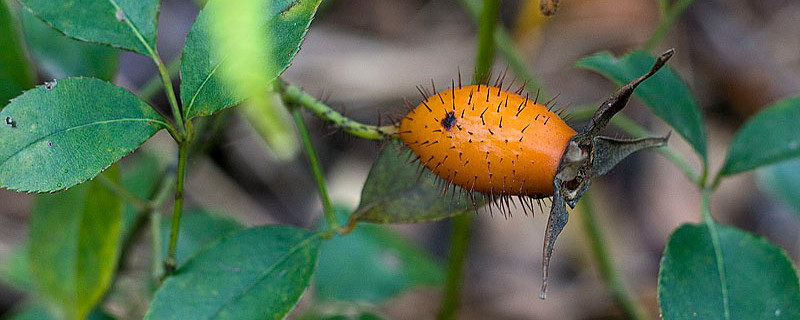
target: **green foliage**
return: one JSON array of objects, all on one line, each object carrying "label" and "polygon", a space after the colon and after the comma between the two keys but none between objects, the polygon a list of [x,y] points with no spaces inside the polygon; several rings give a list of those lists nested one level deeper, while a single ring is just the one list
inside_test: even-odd
[{"label": "green foliage", "polygon": [[34,79],[32,70],[26,58],[19,36],[18,24],[11,9],[4,1],[0,1],[0,33],[3,37],[0,37],[0,75],[0,110],[7,104],[7,101],[26,89],[34,86]]},{"label": "green foliage", "polygon": [[[244,229],[244,226],[238,222],[215,213],[202,209],[197,209],[184,212],[182,217],[176,257],[179,266],[189,257],[197,252],[206,245],[221,237],[230,233]],[[162,221],[161,227],[164,238],[163,244],[164,246],[163,251],[166,257],[168,238],[166,237],[169,233],[170,226],[169,222],[171,217],[166,217]]]},{"label": "green foliage", "polygon": [[13,190],[33,192],[51,192],[68,188],[92,178],[110,165],[135,149],[159,130],[168,126],[165,120],[148,105],[126,90],[94,78],[68,78],[44,85],[25,92],[0,112],[0,119],[6,123],[0,127],[0,180],[0,186]]},{"label": "green foliage", "polygon": [[737,133],[730,147],[726,161],[719,175],[731,175],[782,161],[800,157],[800,136],[797,125],[800,121],[800,97],[793,97],[778,102],[768,107],[747,121]]},{"label": "green foliage", "polygon": [[[765,319],[769,318],[796,319],[800,317],[800,283],[790,260],[784,251],[763,239],[729,226],[701,224],[697,225],[683,225],[673,233],[666,247],[659,274],[659,298],[661,313],[664,319]],[[716,228],[721,255],[716,257],[711,228]]]},{"label": "green foliage", "polygon": [[434,221],[464,213],[484,204],[484,198],[481,194],[475,193],[475,205],[467,195],[452,195],[453,189],[449,190],[447,197],[443,196],[443,187],[437,183],[439,178],[427,170],[420,172],[412,161],[414,155],[398,141],[387,142],[371,170],[363,188],[359,207],[351,218],[363,221],[386,223],[401,223]]},{"label": "green foliage", "polygon": [[[50,310],[45,306],[41,304],[32,304],[21,310],[17,311],[10,317],[6,320],[62,320],[58,317]],[[114,318],[97,309],[93,309],[85,319],[88,320],[112,320]]]},{"label": "green foliage", "polygon": [[[706,143],[706,136],[701,113],[694,98],[686,85],[672,69],[667,66],[642,83],[636,90],[634,94],[645,102],[650,109],[678,132],[697,152],[705,162],[707,158]],[[577,62],[576,66],[595,71],[609,78],[619,85],[625,84],[648,71],[656,59],[649,54],[639,51],[634,51],[619,59],[614,57],[607,51],[583,58]]]},{"label": "green foliage", "polygon": [[73,0],[20,0],[33,14],[57,30],[68,36],[79,40],[104,44],[148,55],[153,55],[155,49],[159,6],[159,0],[85,0],[77,3]]},{"label": "green foliage", "polygon": [[[42,297],[59,310],[58,314],[68,319],[84,319],[111,284],[111,278],[117,266],[119,236],[122,228],[122,201],[102,185],[95,182],[90,182],[65,192],[49,195],[38,195],[31,219],[30,230],[30,250],[28,256],[30,272]],[[119,175],[116,169],[112,169],[104,174],[110,179],[116,181]]]},{"label": "green foliage", "polygon": [[[236,104],[249,97],[244,96],[224,80],[218,70],[231,60],[238,58],[230,56],[220,56],[218,52],[231,52],[226,48],[218,49],[213,46],[219,45],[213,41],[208,29],[214,26],[213,16],[215,11],[222,9],[229,4],[224,0],[214,0],[208,2],[197,18],[189,33],[184,47],[181,68],[181,99],[184,105],[184,116],[187,120],[197,116],[209,115]],[[320,1],[276,0],[260,4],[266,6],[262,34],[271,40],[265,44],[270,47],[260,51],[272,53],[262,58],[270,62],[265,64],[266,70],[248,71],[262,74],[264,80],[270,82],[279,76],[287,67],[298,51]],[[259,87],[266,88],[268,83],[260,83]]]},{"label": "green foliage", "polygon": [[14,287],[21,290],[29,290],[33,289],[33,281],[29,271],[28,260],[29,249],[27,243],[25,243],[16,247],[5,257],[4,261],[0,262],[0,281],[1,281]]},{"label": "green foliage", "polygon": [[184,263],[179,269],[162,284],[151,303],[145,319],[282,319],[294,306],[308,285],[316,264],[320,241],[319,235],[295,228],[284,226],[268,226],[243,230],[229,235],[211,244]]},{"label": "green foliage", "polygon": [[78,41],[67,37],[55,30],[36,18],[27,10],[20,10],[22,23],[26,42],[34,60],[40,71],[49,79],[58,79],[76,76],[88,76],[110,81],[116,72],[119,58],[119,50],[103,45]]},{"label": "green foliage", "polygon": [[421,248],[382,226],[366,224],[361,224],[356,227],[352,233],[331,239],[322,244],[319,261],[314,280],[315,297],[322,299],[347,300],[379,303],[417,285],[441,285],[444,280],[444,270],[442,265]]},{"label": "green foliage", "polygon": [[794,211],[798,218],[800,218],[800,158],[794,160],[786,161],[773,165],[759,169],[757,172],[762,187],[771,193]]}]

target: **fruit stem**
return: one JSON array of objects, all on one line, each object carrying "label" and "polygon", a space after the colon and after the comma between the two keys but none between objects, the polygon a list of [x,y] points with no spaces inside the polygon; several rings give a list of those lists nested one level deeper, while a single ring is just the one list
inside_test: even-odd
[{"label": "fruit stem", "polygon": [[334,210],[331,204],[327,190],[324,176],[320,162],[312,143],[308,129],[303,118],[302,111],[297,105],[288,105],[304,146],[306,155],[316,181],[319,193],[322,201],[323,207],[327,221],[328,230],[336,230],[340,227]]},{"label": "fruit stem", "polygon": [[596,262],[599,273],[611,292],[616,302],[631,319],[638,320],[644,320],[650,318],[644,308],[624,284],[621,279],[618,271],[615,266],[607,245],[608,242],[598,225],[594,208],[592,204],[590,192],[587,191],[583,196],[579,211],[581,215],[584,228],[582,228],[589,241],[593,256]]},{"label": "fruit stem", "polygon": [[297,104],[308,110],[324,120],[332,123],[346,132],[352,135],[362,138],[376,140],[381,140],[396,137],[398,129],[395,125],[378,126],[363,124],[346,117],[322,102],[316,99],[298,87],[278,79],[280,93],[284,101],[288,104]]}]

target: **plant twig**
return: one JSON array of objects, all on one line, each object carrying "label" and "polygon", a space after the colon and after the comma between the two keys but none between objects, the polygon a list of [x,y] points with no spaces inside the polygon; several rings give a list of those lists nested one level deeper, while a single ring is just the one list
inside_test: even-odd
[{"label": "plant twig", "polygon": [[168,251],[167,257],[164,263],[164,276],[168,276],[174,272],[177,264],[176,259],[177,245],[180,221],[182,213],[182,208],[184,196],[184,186],[186,166],[189,141],[182,141],[179,145],[179,154],[175,190],[175,196]]},{"label": "plant twig", "polygon": [[598,225],[595,217],[595,213],[590,196],[591,192],[587,191],[583,196],[579,211],[582,216],[582,220],[584,227],[584,231],[592,249],[592,253],[597,265],[599,273],[611,292],[613,297],[630,319],[637,320],[642,320],[649,319],[645,310],[646,310],[623,283],[616,268],[613,263],[606,240],[601,230]]},{"label": "plant twig", "polygon": [[304,146],[306,155],[315,178],[322,202],[328,225],[328,230],[335,230],[339,228],[339,224],[335,213],[328,195],[324,176],[320,162],[312,143],[308,129],[303,118],[302,111],[298,106],[290,105],[289,107],[296,125]]},{"label": "plant twig", "polygon": [[380,126],[368,125],[357,122],[344,116],[325,104],[319,101],[305,92],[300,88],[294,85],[284,82],[279,79],[279,86],[282,98],[286,103],[299,105],[315,114],[322,119],[332,123],[346,132],[355,136],[367,139],[380,140],[394,137],[397,133],[397,129],[394,125]]}]

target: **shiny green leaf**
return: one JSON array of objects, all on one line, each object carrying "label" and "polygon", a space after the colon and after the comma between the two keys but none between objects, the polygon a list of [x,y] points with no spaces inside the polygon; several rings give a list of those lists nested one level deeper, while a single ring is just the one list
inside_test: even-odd
[{"label": "shiny green leaf", "polygon": [[782,161],[800,157],[800,134],[798,128],[800,121],[800,97],[793,97],[778,102],[771,105],[750,119],[739,129],[730,146],[727,158],[720,175],[731,175]]},{"label": "shiny green leaf", "polygon": [[[38,196],[32,213],[30,229],[30,249],[28,257],[30,271],[40,294],[45,301],[54,306],[68,319],[84,319],[110,286],[113,273],[116,269],[122,225],[122,203],[118,196],[99,183],[91,182],[60,193]],[[113,168],[104,174],[110,179],[118,181],[118,172]]]},{"label": "shiny green leaf", "polygon": [[[237,104],[248,97],[224,80],[220,68],[229,68],[225,65],[238,58],[228,55],[220,55],[219,52],[231,52],[216,47],[209,30],[214,24],[213,18],[215,11],[222,10],[229,4],[226,0],[212,0],[207,3],[189,32],[183,52],[181,68],[181,96],[184,106],[184,116],[188,119],[198,116],[210,115],[227,107]],[[260,51],[271,53],[261,59],[268,62],[264,64],[264,70],[251,70],[252,73],[259,73],[263,81],[271,82],[285,70],[298,51],[321,0],[304,1],[294,0],[275,0],[261,2],[263,25],[259,31],[270,41],[266,41],[267,48]],[[268,83],[257,83],[259,87],[266,88]]]},{"label": "shiny green leaf", "polygon": [[37,66],[46,79],[59,79],[74,76],[88,76],[110,81],[116,72],[119,58],[119,50],[103,45],[78,41],[67,37],[51,28],[46,24],[35,18],[28,10],[20,10],[23,27],[26,41]]},{"label": "shiny green leaf", "polygon": [[265,226],[240,231],[221,238],[193,256],[162,284],[151,303],[145,319],[281,319],[293,308],[308,285],[316,264],[320,242],[319,235],[300,229],[284,226]]},{"label": "shiny green leaf", "polygon": [[104,44],[149,55],[154,53],[156,43],[157,21],[160,0],[20,0],[32,13],[55,29],[68,36],[79,40]]},{"label": "shiny green leaf", "polygon": [[[703,123],[703,117],[695,100],[686,84],[671,68],[667,67],[658,72],[638,86],[634,95],[642,99],[651,110],[676,130],[696,151],[703,159],[707,159],[706,135]],[[639,51],[634,51],[619,59],[614,57],[609,52],[603,52],[583,58],[576,63],[577,67],[593,70],[609,78],[618,85],[622,85],[635,79],[648,71],[657,59],[646,53]]]},{"label": "shiny green leaf", "polygon": [[345,236],[338,236],[322,243],[319,263],[314,280],[315,298],[327,299],[361,301],[377,303],[397,295],[417,285],[441,285],[444,280],[444,267],[429,254],[403,237],[382,226],[361,223],[357,225],[353,232]]},{"label": "shiny green leaf", "polygon": [[[186,211],[182,214],[177,248],[176,259],[179,267],[189,257],[197,252],[205,246],[221,237],[244,228],[242,224],[234,220],[203,209],[194,209]],[[171,223],[171,215],[163,218],[161,226],[164,239],[162,242],[163,247],[164,259],[168,250],[169,238]]]},{"label": "shiny green leaf", "polygon": [[357,220],[382,223],[402,223],[432,221],[464,213],[484,204],[484,198],[480,193],[475,193],[474,204],[467,192],[461,193],[459,189],[450,188],[445,196],[441,180],[427,169],[418,168],[416,163],[412,162],[414,158],[412,152],[395,140],[386,145],[373,166],[363,188],[359,207],[353,215]]},{"label": "shiny green leaf", "polygon": [[773,195],[794,211],[797,217],[800,218],[800,158],[794,160],[786,161],[766,167],[762,167],[756,171],[760,187]]},{"label": "shiny green leaf", "polygon": [[[659,274],[659,305],[664,320],[684,319],[800,319],[800,283],[791,261],[783,250],[761,238],[729,226],[700,224],[702,225],[683,225],[673,233],[666,247]],[[717,234],[720,254],[715,253],[712,234]],[[715,228],[716,233],[712,233],[710,228]]]},{"label": "shiny green leaf", "polygon": [[0,112],[0,142],[0,186],[13,190],[33,192],[50,192],[65,189],[90,179],[121,158],[131,152],[157,132],[168,125],[164,119],[147,104],[126,90],[93,78],[68,78],[44,85],[25,92]]},{"label": "shiny green leaf", "polygon": [[34,83],[34,77],[32,69],[25,55],[24,50],[20,41],[20,33],[18,28],[18,24],[13,13],[13,8],[9,8],[8,4],[4,1],[0,1],[0,36],[0,68],[0,110],[7,104],[8,100],[18,95],[24,90],[33,87]]}]

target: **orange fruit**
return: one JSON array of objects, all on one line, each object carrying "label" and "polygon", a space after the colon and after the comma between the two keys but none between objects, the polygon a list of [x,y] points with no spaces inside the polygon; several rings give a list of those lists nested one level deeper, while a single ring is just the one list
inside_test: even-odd
[{"label": "orange fruit", "polygon": [[444,90],[428,98],[405,116],[399,123],[399,137],[418,157],[422,164],[446,182],[457,185],[469,191],[501,196],[510,195],[522,195],[540,198],[552,195],[554,179],[559,163],[569,141],[577,133],[555,113],[527,98],[492,86],[474,85]]}]

